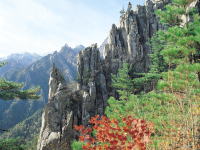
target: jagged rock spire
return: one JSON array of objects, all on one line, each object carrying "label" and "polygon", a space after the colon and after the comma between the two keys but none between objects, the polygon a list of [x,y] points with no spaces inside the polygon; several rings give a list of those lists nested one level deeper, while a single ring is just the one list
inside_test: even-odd
[{"label": "jagged rock spire", "polygon": [[58,87],[66,83],[65,79],[64,78],[60,72],[56,67],[54,63],[52,69],[52,70],[50,74],[49,85],[49,99],[50,99],[54,96],[57,91]]},{"label": "jagged rock spire", "polygon": [[127,12],[130,12],[132,9],[132,3],[130,2],[129,1],[128,6]]}]

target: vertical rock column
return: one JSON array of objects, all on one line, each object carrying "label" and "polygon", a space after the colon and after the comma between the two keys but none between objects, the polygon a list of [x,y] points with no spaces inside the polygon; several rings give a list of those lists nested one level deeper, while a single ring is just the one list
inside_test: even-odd
[{"label": "vertical rock column", "polygon": [[102,61],[100,57],[100,53],[98,48],[96,44],[92,45],[92,46],[87,48],[83,51],[79,53],[78,58],[78,78],[79,82],[78,89],[84,91],[82,105],[82,119],[85,125],[88,121],[92,116],[98,114],[102,115],[104,112],[104,108],[105,108],[108,95],[106,84],[106,80],[102,67]]},{"label": "vertical rock column", "polygon": [[42,116],[42,125],[40,135],[39,137],[37,150],[55,150],[70,149],[70,142],[73,137],[73,132],[72,128],[73,124],[73,111],[71,106],[72,106],[70,97],[71,91],[68,90],[66,86],[66,82],[61,74],[55,66],[54,65],[50,76],[49,85],[49,94],[48,103],[44,110],[44,112]]}]

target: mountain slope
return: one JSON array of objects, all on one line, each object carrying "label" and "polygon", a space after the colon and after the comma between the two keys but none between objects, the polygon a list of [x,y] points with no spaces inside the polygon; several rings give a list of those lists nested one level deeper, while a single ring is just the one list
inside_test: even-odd
[{"label": "mountain slope", "polygon": [[27,67],[41,58],[42,57],[37,54],[24,53],[22,54],[12,54],[5,58],[1,58],[0,61],[4,61],[8,63],[7,64],[1,68],[0,69],[0,76],[7,77],[9,77],[10,74],[13,74],[13,72],[23,69]]},{"label": "mountain slope", "polygon": [[38,110],[38,111],[34,113],[34,114],[23,121],[14,126],[13,128],[8,131],[10,132],[6,132],[0,136],[2,137],[0,138],[20,138],[21,140],[28,141],[32,140],[33,137],[39,133],[39,129],[41,125],[41,117],[40,117],[42,114],[42,110]]},{"label": "mountain slope", "polygon": [[20,139],[20,140],[22,143],[27,145],[26,148],[28,150],[34,150],[36,149],[38,134],[39,136],[39,131],[41,124],[41,119],[42,111],[41,109],[37,111],[34,114],[23,121],[19,123],[9,130],[9,132],[6,132],[1,135],[0,134],[0,139]]}]

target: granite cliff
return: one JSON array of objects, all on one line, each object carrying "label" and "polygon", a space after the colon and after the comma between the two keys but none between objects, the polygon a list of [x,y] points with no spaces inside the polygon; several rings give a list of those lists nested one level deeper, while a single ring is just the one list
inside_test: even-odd
[{"label": "granite cliff", "polygon": [[63,79],[62,75],[54,65],[51,75],[49,86],[50,86],[49,92],[49,100],[42,118],[43,122],[38,143],[38,150],[61,150],[66,149],[70,150],[70,142],[77,137],[77,133],[73,130],[73,126],[82,124],[87,126],[89,118],[97,114],[103,114],[107,103],[107,98],[110,96],[115,96],[115,92],[111,86],[111,74],[116,74],[118,69],[119,69],[125,61],[130,64],[133,73],[137,73],[148,72],[150,64],[149,54],[151,53],[151,49],[148,45],[147,42],[156,31],[164,28],[158,22],[158,20],[154,13],[158,9],[163,8],[165,4],[170,2],[170,0],[147,0],[145,6],[137,6],[137,10],[133,10],[130,2],[126,11],[122,10],[120,20],[120,26],[112,25],[112,27],[108,37],[108,41],[104,44],[103,51],[103,57],[101,57],[100,51],[96,44],[89,47],[79,53],[77,63],[78,81],[76,89],[70,89]]}]

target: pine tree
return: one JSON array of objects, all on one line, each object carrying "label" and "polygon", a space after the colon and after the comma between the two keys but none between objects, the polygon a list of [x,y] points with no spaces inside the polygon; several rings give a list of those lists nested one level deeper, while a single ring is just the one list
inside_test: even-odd
[{"label": "pine tree", "polygon": [[117,75],[112,75],[112,86],[116,89],[120,96],[120,99],[126,99],[131,95],[129,94],[133,93],[134,87],[133,82],[129,74],[129,65],[126,63],[124,63],[122,67],[122,68],[119,69]]},{"label": "pine tree", "polygon": [[162,48],[163,49],[165,42],[164,40],[159,40],[160,38],[160,32],[156,33],[155,34],[152,38],[151,38],[147,44],[151,47],[152,51],[152,52],[149,56],[151,61],[150,68],[148,72],[149,73],[135,73],[131,76],[135,76],[133,79],[134,86],[134,90],[135,94],[138,94],[144,92],[149,92],[156,88],[155,87],[155,86],[157,82],[161,77],[161,73],[167,71],[168,69],[168,65],[165,61],[161,53]]},{"label": "pine tree", "polygon": [[[39,97],[37,93],[39,92],[40,88],[38,87],[25,90],[22,90],[23,86],[23,84],[14,82],[8,81],[2,78],[0,78],[0,99],[6,100],[21,99],[25,100],[28,99],[38,99]],[[0,63],[0,67],[6,64],[7,63]]]},{"label": "pine tree", "polygon": [[24,99],[22,100],[31,99],[37,99],[40,97],[37,94],[38,91],[39,93],[40,88],[34,88],[26,90],[21,90],[23,86],[24,85],[20,83],[10,82],[12,81],[7,81],[4,79],[0,79],[0,99],[8,100],[19,99]]},{"label": "pine tree", "polygon": [[[118,75],[114,77],[113,86],[123,93],[128,93],[129,96],[121,97],[120,101],[119,101],[112,97],[108,101],[109,105],[106,109],[106,115],[111,119],[116,119],[120,122],[125,117],[130,115],[131,116],[153,122],[155,130],[152,143],[147,149],[180,149],[195,150],[200,149],[200,141],[199,137],[200,125],[200,83],[199,79],[200,65],[199,61],[200,47],[200,16],[196,10],[188,8],[189,4],[195,0],[172,0],[172,3],[168,4],[163,10],[159,10],[157,14],[162,24],[166,26],[166,30],[158,31],[151,42],[154,51],[153,56],[151,72],[145,75],[149,77],[159,77],[157,85],[155,89],[148,93],[141,93],[137,95],[133,95],[132,92],[135,87],[136,81],[133,81],[128,74],[128,70],[125,65],[125,69],[120,70]],[[185,16],[190,17],[189,22],[185,22],[181,19]],[[141,84],[142,83],[139,79],[137,83]]]},{"label": "pine tree", "polygon": [[[107,117],[116,118],[119,120],[124,116],[131,115],[138,118],[142,118],[148,121],[152,121],[155,126],[155,134],[153,138],[153,149],[199,149],[200,147],[199,141],[200,121],[200,84],[199,79],[200,65],[199,61],[200,41],[200,17],[197,10],[187,8],[192,1],[188,0],[174,0],[162,10],[157,12],[162,24],[166,26],[166,30],[158,31],[154,37],[153,50],[157,50],[153,54],[155,59],[153,59],[151,72],[145,75],[150,76],[154,74],[160,76],[156,88],[151,92],[145,94],[135,95],[130,95],[128,100],[118,102],[113,98],[109,99],[109,105],[106,110]],[[181,19],[185,16],[190,17],[190,22],[185,22]]]},{"label": "pine tree", "polygon": [[[165,104],[168,110],[171,106],[171,112],[165,112],[171,114],[169,120],[168,124],[175,127],[175,129],[167,130],[163,134],[166,139],[164,140],[170,142],[165,145],[172,149],[185,147],[187,149],[198,149],[199,147],[198,133],[200,124],[199,123],[199,118],[200,112],[198,109],[200,106],[200,84],[199,79],[200,65],[199,61],[200,41],[200,17],[196,10],[188,7],[192,0],[173,0],[171,4],[167,5],[164,10],[159,10],[157,13],[161,21],[168,28],[165,30],[157,32],[155,39],[160,43],[163,43],[162,47],[159,53],[162,57],[164,61],[167,65],[168,71],[161,73],[162,79],[158,83],[156,92],[158,95],[155,95],[151,98],[156,98],[159,94],[161,99],[169,99],[170,101]],[[181,18],[186,17],[191,21],[185,21]]]}]

